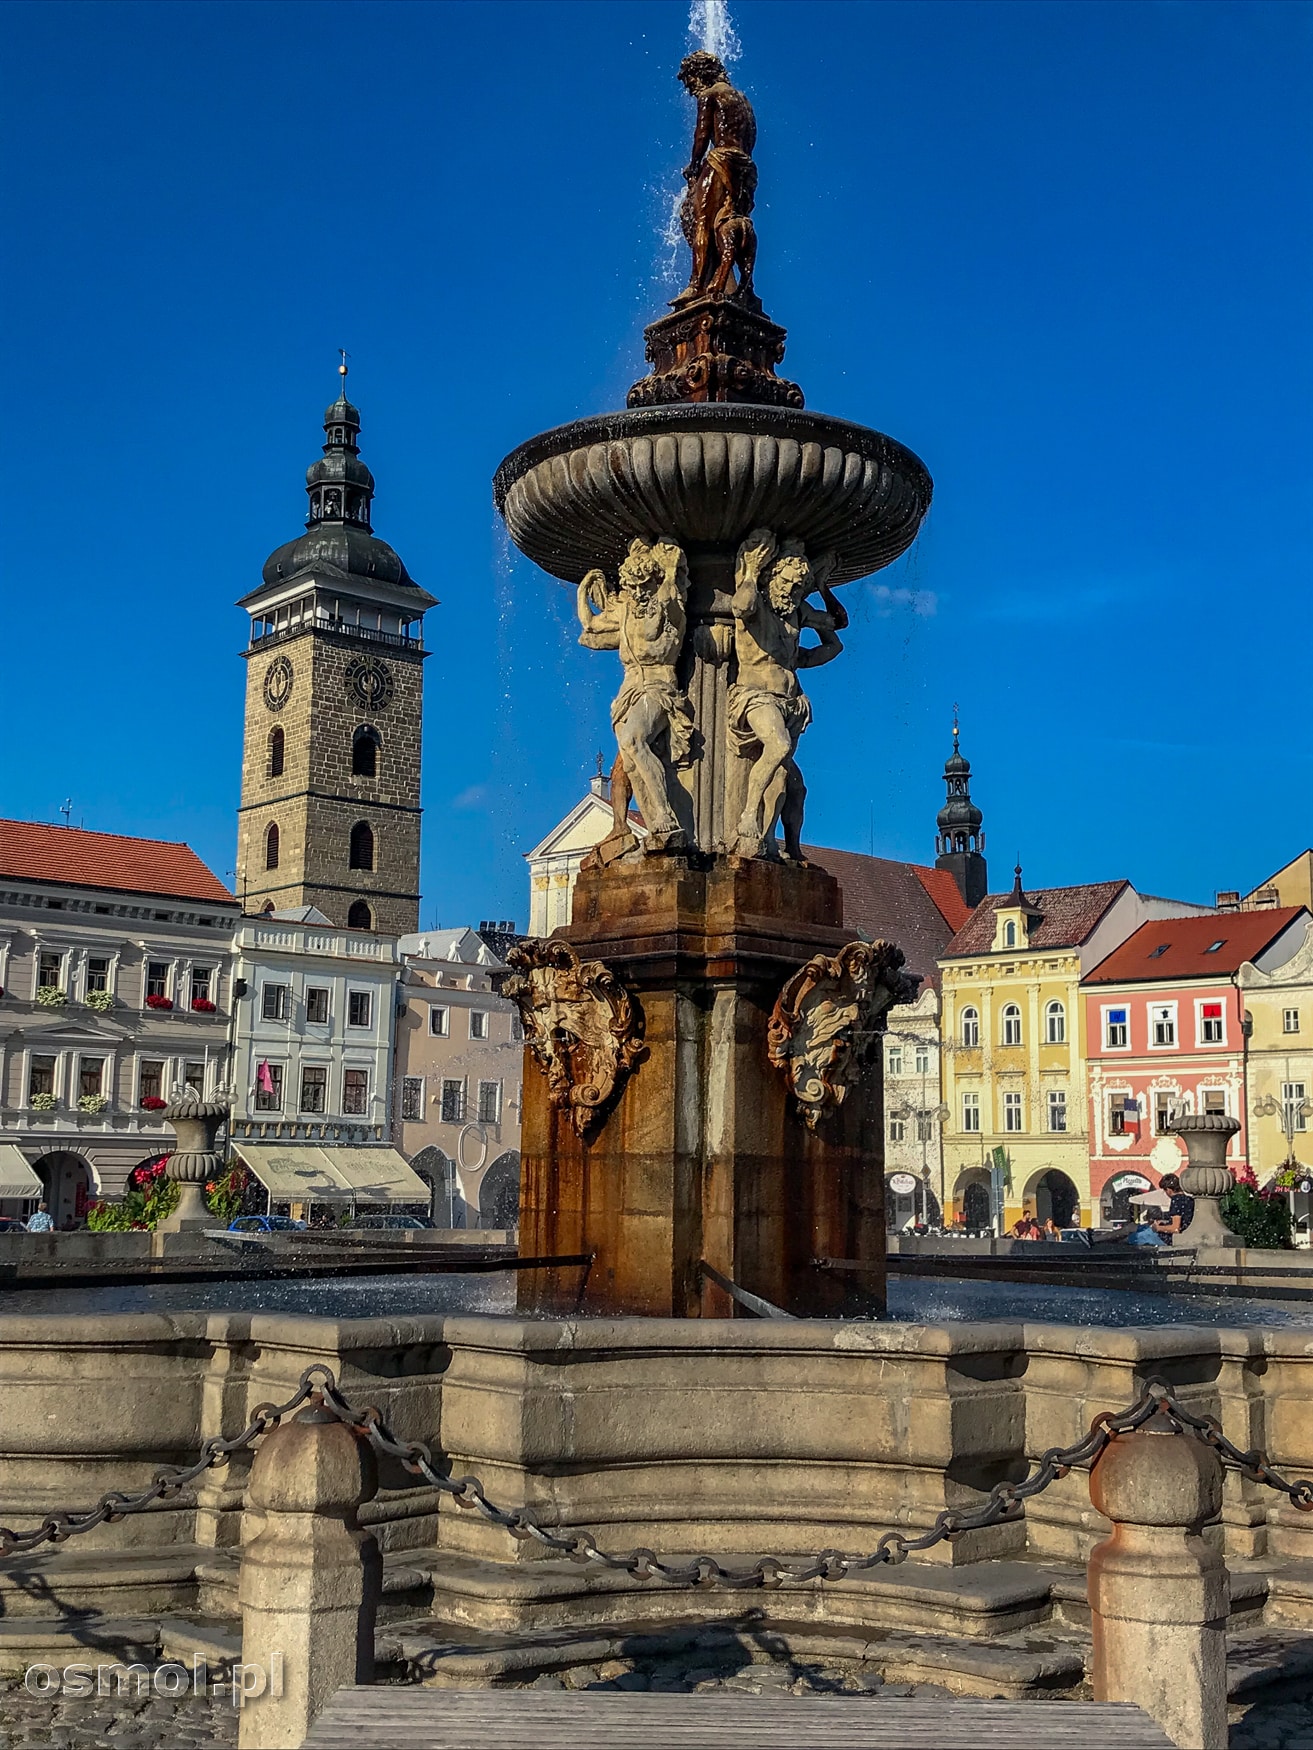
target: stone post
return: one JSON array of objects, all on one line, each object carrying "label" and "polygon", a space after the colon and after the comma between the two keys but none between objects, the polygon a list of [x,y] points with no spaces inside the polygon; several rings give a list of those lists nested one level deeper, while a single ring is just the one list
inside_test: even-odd
[{"label": "stone post", "polygon": [[1194,1215],[1182,1243],[1197,1247],[1219,1247],[1239,1249],[1244,1242],[1224,1225],[1220,1211],[1220,1200],[1233,1188],[1235,1181],[1226,1163],[1226,1152],[1230,1140],[1241,1128],[1237,1119],[1219,1113],[1197,1113],[1178,1115],[1170,1128],[1185,1141],[1190,1163],[1180,1175],[1182,1190],[1195,1200]]},{"label": "stone post", "polygon": [[338,1688],[373,1680],[375,1622],[381,1581],[381,1560],[376,1540],[358,1525],[357,1508],[377,1492],[377,1466],[369,1443],[321,1407],[311,1407],[276,1429],[263,1440],[253,1464],[248,1500],[264,1512],[264,1525],[242,1552],[238,1593],[243,1617],[242,1670],[233,1687],[244,1698],[238,1737],[239,1750],[294,1750],[303,1743],[311,1723]]},{"label": "stone post", "polygon": [[203,1187],[207,1181],[223,1176],[224,1160],[215,1147],[216,1134],[228,1114],[229,1104],[223,1097],[208,1101],[191,1087],[175,1091],[162,1116],[175,1131],[176,1147],[167,1164],[166,1177],[180,1185],[180,1200],[174,1212],[158,1224],[157,1232],[172,1233],[202,1229],[216,1224],[204,1204]]},{"label": "stone post", "polygon": [[1092,1505],[1114,1523],[1112,1536],[1092,1550],[1088,1567],[1088,1594],[1092,1615],[1094,1697],[1099,1701],[1135,1703],[1159,1723],[1173,1743],[1187,1750],[1224,1750],[1227,1743],[1226,1625],[1229,1612],[1229,1578],[1221,1556],[1202,1537],[1202,1526],[1221,1512],[1223,1469],[1218,1454],[1192,1435],[1175,1432],[1175,1424],[1161,1411],[1135,1433],[1115,1439],[1090,1473]]}]

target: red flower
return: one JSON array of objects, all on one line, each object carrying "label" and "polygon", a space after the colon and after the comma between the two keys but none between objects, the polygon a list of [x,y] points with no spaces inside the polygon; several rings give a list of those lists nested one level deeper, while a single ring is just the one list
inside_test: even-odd
[{"label": "red flower", "polygon": [[167,1102],[162,1098],[152,1095],[147,1095],[142,1097],[140,1105],[143,1110],[150,1111],[157,1111],[165,1109]]},{"label": "red flower", "polygon": [[172,999],[164,995],[150,994],[146,998],[146,1007],[156,1010],[172,1010],[174,1005]]},{"label": "red flower", "polygon": [[193,997],[191,1004],[192,1010],[196,1012],[212,1013],[216,1011],[216,1004],[206,997]]}]

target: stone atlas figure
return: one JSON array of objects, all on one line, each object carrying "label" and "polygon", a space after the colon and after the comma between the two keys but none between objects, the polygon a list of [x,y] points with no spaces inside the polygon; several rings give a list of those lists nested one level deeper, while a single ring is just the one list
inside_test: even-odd
[{"label": "stone atlas figure", "polygon": [[[832,552],[810,561],[801,541],[778,541],[772,530],[754,530],[738,549],[732,605],[737,678],[729,687],[727,729],[732,748],[753,760],[733,851],[746,856],[772,855],[777,821],[784,828],[784,857],[802,861],[801,834],[805,788],[794,756],[799,738],[811,720],[810,704],[798,682],[796,669],[818,666],[835,658],[843,647],[837,633],[849,624],[846,612],[826,583],[835,562]],[[815,646],[803,646],[801,633],[813,629],[820,638]],[[807,598],[819,590],[824,608],[813,605]]]},{"label": "stone atlas figure", "polygon": [[677,75],[697,104],[691,161],[683,173],[688,186],[681,208],[682,227],[693,254],[690,283],[674,302],[678,305],[706,295],[732,297],[751,309],[761,309],[753,288],[756,238],[752,215],[758,174],[751,155],[756,141],[756,121],[749,100],[730,83],[721,60],[704,50],[685,57]]},{"label": "stone atlas figure", "polygon": [[612,705],[611,715],[626,778],[648,828],[645,850],[680,849],[688,842],[672,805],[672,773],[691,758],[692,708],[677,679],[675,666],[685,642],[688,571],[683,551],[669,538],[650,543],[635,537],[618,571],[618,587],[610,584],[601,570],[591,570],[577,587],[577,610],[582,629],[579,642],[591,650],[619,650],[624,672],[623,684]]}]

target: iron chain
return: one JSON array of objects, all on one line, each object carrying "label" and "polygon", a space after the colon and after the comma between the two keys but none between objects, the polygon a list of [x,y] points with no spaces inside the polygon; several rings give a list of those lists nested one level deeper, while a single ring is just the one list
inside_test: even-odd
[{"label": "iron chain", "polygon": [[830,1549],[796,1562],[768,1556],[745,1568],[729,1568],[707,1553],[681,1563],[668,1563],[644,1547],[620,1555],[602,1549],[590,1531],[565,1532],[541,1525],[522,1509],[504,1509],[490,1500],[477,1478],[443,1475],[427,1443],[398,1441],[375,1406],[357,1410],[343,1396],[330,1369],[319,1363],[303,1372],[297,1391],[284,1404],[258,1406],[247,1428],[232,1440],[210,1439],[191,1467],[157,1471],[149,1488],[134,1496],[109,1491],[89,1510],[47,1516],[34,1530],[21,1533],[0,1526],[0,1556],[23,1553],[149,1508],[179,1493],[200,1475],[245,1448],[308,1400],[314,1400],[364,1437],[379,1454],[398,1460],[404,1469],[510,1534],[585,1564],[592,1563],[639,1578],[656,1578],[676,1586],[754,1588],[837,1580],[902,1560],[969,1532],[1024,1518],[1024,1503],[1076,1467],[1094,1463],[1113,1439],[1134,1431],[1156,1415],[1166,1413],[1177,1432],[1195,1434],[1218,1452],[1224,1464],[1254,1481],[1285,1493],[1297,1509],[1313,1512],[1313,1480],[1288,1481],[1270,1467],[1261,1451],[1243,1452],[1224,1436],[1216,1420],[1186,1412],[1163,1382],[1152,1382],[1137,1402],[1122,1413],[1104,1412],[1095,1418],[1087,1435],[1073,1446],[1046,1450],[1023,1481],[998,1483],[978,1507],[941,1512],[921,1536],[888,1531],[865,1556]]}]

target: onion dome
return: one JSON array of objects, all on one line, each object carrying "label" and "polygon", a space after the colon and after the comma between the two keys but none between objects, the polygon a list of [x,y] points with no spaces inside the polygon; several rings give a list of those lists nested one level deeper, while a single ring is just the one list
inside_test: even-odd
[{"label": "onion dome", "polygon": [[953,730],[953,750],[944,767],[944,777],[948,793],[946,802],[937,815],[937,825],[941,835],[954,835],[958,832],[978,833],[983,820],[982,812],[971,800],[969,786],[971,767],[966,758],[960,754],[958,725],[955,719]]}]

